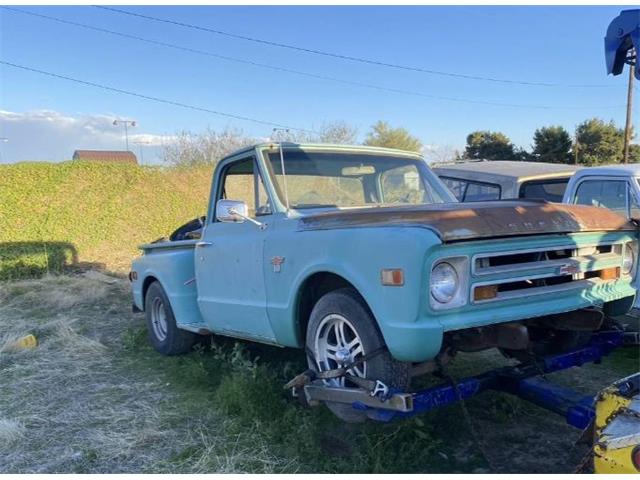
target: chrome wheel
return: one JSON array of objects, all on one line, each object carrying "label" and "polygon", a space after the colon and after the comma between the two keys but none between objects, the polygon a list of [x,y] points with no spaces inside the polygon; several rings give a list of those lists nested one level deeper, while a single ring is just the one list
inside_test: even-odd
[{"label": "chrome wheel", "polygon": [[164,303],[161,298],[157,297],[153,299],[151,311],[151,321],[153,332],[157,339],[161,341],[165,340],[167,333],[168,326],[167,325],[167,317],[165,309]]},{"label": "chrome wheel", "polygon": [[[360,337],[351,323],[344,316],[337,314],[329,314],[323,318],[316,332],[314,346],[314,356],[319,372],[339,368],[359,359],[365,354]],[[349,369],[348,373],[362,378],[366,378],[366,361]],[[346,382],[343,378],[325,380],[328,385],[344,387]]]}]

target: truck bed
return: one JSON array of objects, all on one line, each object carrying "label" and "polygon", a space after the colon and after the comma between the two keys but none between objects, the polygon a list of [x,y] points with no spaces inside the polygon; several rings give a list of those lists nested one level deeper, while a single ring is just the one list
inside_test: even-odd
[{"label": "truck bed", "polygon": [[[197,287],[195,279],[194,257],[195,247],[198,240],[163,241],[138,246],[145,254],[133,261],[133,269],[138,272],[138,279],[162,279],[162,285],[167,295],[170,299],[175,319],[178,326],[183,329],[198,332],[206,328],[197,304]],[[133,283],[134,303],[137,308],[144,310],[143,297],[149,281],[147,280],[143,283],[139,280]]]}]

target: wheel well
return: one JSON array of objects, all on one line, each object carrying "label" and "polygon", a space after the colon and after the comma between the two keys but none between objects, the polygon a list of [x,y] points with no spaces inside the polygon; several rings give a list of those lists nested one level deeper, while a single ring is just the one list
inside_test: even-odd
[{"label": "wheel well", "polygon": [[343,288],[352,288],[357,291],[357,289],[348,281],[342,277],[336,274],[328,272],[318,272],[307,278],[301,286],[298,298],[297,311],[296,317],[301,341],[304,343],[304,340],[309,319],[312,310],[317,301],[324,295],[329,292]]},{"label": "wheel well", "polygon": [[143,310],[144,310],[147,291],[150,285],[154,282],[158,281],[155,277],[151,276],[149,276],[144,279],[142,287],[142,302]]}]

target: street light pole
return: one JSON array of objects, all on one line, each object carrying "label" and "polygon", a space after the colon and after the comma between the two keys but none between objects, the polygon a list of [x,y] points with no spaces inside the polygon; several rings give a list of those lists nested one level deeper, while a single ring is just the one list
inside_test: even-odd
[{"label": "street light pole", "polygon": [[125,139],[126,151],[129,151],[128,134],[128,128],[129,124],[132,127],[136,127],[137,124],[135,120],[125,120],[121,119],[119,120],[117,119],[113,121],[113,125],[116,126],[120,124],[124,124],[125,135]]}]

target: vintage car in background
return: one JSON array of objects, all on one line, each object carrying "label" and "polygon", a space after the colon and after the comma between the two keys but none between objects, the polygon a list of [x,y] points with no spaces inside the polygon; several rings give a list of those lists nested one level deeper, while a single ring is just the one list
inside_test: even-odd
[{"label": "vintage car in background", "polygon": [[[206,219],[194,221],[171,239],[142,245],[143,255],[133,260],[131,275],[134,310],[145,312],[151,344],[165,356],[188,351],[201,335],[217,334],[304,350],[310,368],[319,373],[344,370],[354,379],[374,380],[397,390],[406,390],[413,375],[449,361],[459,351],[476,351],[496,347],[513,356],[544,354],[573,347],[602,327],[603,315],[590,307],[599,306],[608,314],[626,313],[634,301],[638,245],[636,225],[608,209],[524,200],[506,200],[459,203],[418,154],[372,147],[266,143],[243,149],[219,161],[214,173]],[[346,403],[325,402],[344,421],[363,421],[368,415]],[[340,389],[354,384],[342,375],[323,381]]]},{"label": "vintage car in background", "polygon": [[433,165],[433,170],[461,202],[471,202],[504,199],[538,199],[554,202],[561,202],[568,182],[574,173],[579,170],[579,166],[538,162],[512,161],[471,161]]}]

